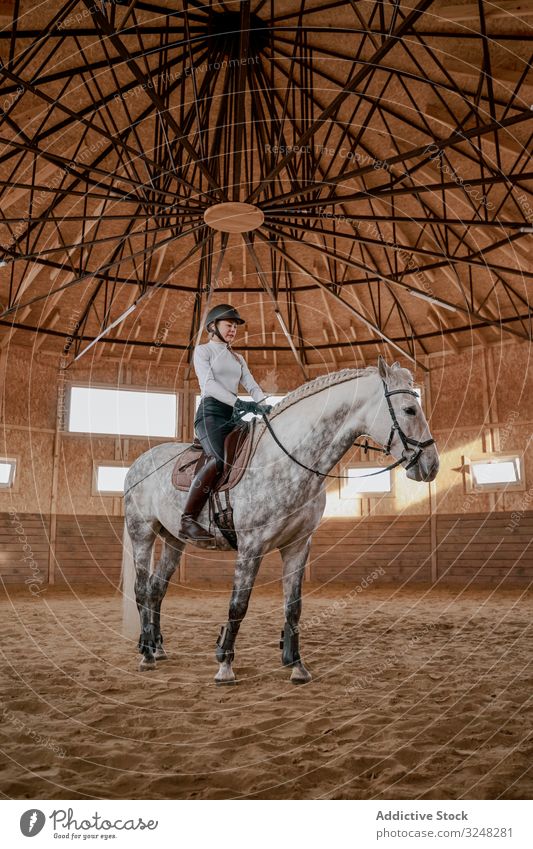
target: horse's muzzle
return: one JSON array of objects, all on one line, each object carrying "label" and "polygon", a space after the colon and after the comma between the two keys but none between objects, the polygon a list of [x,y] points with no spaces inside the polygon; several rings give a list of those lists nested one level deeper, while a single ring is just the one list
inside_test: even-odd
[{"label": "horse's muzzle", "polygon": [[406,476],[410,479],[419,482],[430,482],[434,480],[439,470],[439,459],[436,451],[430,454],[422,453],[417,463],[406,471]]}]

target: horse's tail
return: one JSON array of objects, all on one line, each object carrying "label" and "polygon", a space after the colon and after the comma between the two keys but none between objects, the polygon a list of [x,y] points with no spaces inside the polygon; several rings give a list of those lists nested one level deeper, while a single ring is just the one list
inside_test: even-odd
[{"label": "horse's tail", "polygon": [[132,639],[138,636],[140,626],[135,594],[135,583],[136,573],[131,539],[127,528],[127,524],[125,519],[123,533],[122,560],[121,582],[122,600],[122,632],[125,637]]}]

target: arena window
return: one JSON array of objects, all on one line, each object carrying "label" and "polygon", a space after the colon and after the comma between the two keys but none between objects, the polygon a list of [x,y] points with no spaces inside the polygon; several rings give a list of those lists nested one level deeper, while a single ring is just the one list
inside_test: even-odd
[{"label": "arena window", "polygon": [[482,457],[465,458],[465,470],[469,468],[470,474],[466,476],[468,490],[480,492],[514,489],[522,490],[526,487],[522,472],[522,464],[518,455],[486,455]]},{"label": "arena window", "polygon": [[177,397],[175,393],[103,388],[88,386],[71,386],[70,393],[68,428],[69,432],[159,437],[175,437],[177,426]]},{"label": "arena window", "polygon": [[[364,464],[356,467],[349,467],[344,470],[345,478],[340,483],[340,498],[371,497],[377,495],[392,495],[393,482],[391,471],[381,471],[386,467]],[[378,471],[382,473],[369,477],[362,477],[365,475],[371,474]]]},{"label": "arena window", "polygon": [[94,469],[94,481],[93,494],[122,495],[124,490],[124,482],[129,466],[109,463],[110,464],[95,464]]},{"label": "arena window", "polygon": [[16,460],[9,458],[0,458],[0,488],[6,488],[4,489],[12,488],[14,483],[16,470]]}]

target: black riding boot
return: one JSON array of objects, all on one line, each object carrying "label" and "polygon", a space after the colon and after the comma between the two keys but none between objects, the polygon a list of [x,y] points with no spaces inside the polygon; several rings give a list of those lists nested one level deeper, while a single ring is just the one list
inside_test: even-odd
[{"label": "black riding boot", "polygon": [[218,476],[217,461],[215,457],[210,457],[193,479],[183,511],[179,535],[193,542],[215,542],[214,536],[201,526],[196,520],[206,503]]}]

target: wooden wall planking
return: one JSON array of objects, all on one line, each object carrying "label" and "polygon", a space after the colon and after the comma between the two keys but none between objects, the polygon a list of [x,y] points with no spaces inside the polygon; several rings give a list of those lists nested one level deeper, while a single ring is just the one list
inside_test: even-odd
[{"label": "wooden wall planking", "polygon": [[[533,581],[533,510],[509,513],[438,515],[436,525],[436,548],[432,546],[431,524],[429,518],[408,516],[366,517],[355,519],[325,519],[314,535],[307,575],[309,580],[319,583],[432,583],[432,557],[436,559],[436,578],[439,583],[481,584],[527,586]],[[119,585],[122,554],[123,518],[113,516],[107,517],[58,515],[57,519],[56,566],[56,584],[105,584],[114,588]],[[49,516],[34,514],[19,514],[14,524],[10,514],[0,514],[0,576],[5,583],[22,584],[39,575],[42,583],[46,584],[48,549],[47,531]],[[173,582],[207,587],[211,584],[232,584],[235,557],[234,552],[214,552],[186,547],[181,570],[174,575]],[[282,571],[281,558],[277,551],[265,556],[257,581],[258,587],[280,582]],[[31,546],[25,553],[23,544]]]},{"label": "wooden wall planking", "polygon": [[56,559],[55,580],[57,584],[66,583],[72,584],[81,583],[108,583],[114,587],[119,587],[122,558],[123,518],[110,516],[104,518],[97,516],[81,516],[59,515],[57,519],[56,542]]},{"label": "wooden wall planking", "polygon": [[438,565],[438,578],[440,582],[464,584],[482,582],[487,584],[530,585],[533,580],[533,511],[514,511],[510,513],[447,515],[437,515]]},{"label": "wooden wall planking", "polygon": [[310,579],[321,583],[334,582],[359,583],[362,579],[373,581],[372,574],[377,572],[380,581],[419,582],[429,583],[431,579],[431,541],[430,524],[427,518],[404,516],[379,516],[352,520],[332,519],[323,521],[314,535],[310,560]]},{"label": "wooden wall planking", "polygon": [[49,543],[48,538],[49,516],[30,513],[20,514],[13,511],[9,513],[0,513],[0,576],[5,583],[34,584],[38,587],[46,585],[48,581],[48,559]]}]

